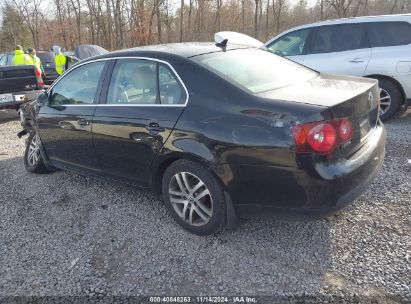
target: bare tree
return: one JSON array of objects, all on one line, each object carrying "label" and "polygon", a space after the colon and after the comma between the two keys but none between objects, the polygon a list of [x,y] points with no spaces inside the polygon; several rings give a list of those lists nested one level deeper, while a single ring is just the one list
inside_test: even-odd
[{"label": "bare tree", "polygon": [[265,33],[265,40],[267,40],[269,36],[269,26],[268,28],[269,20],[269,10],[270,0],[267,0],[266,9],[266,16]]},{"label": "bare tree", "polygon": [[220,31],[221,25],[221,19],[220,12],[222,5],[222,0],[216,0],[216,16],[215,20],[216,30],[214,31]]},{"label": "bare tree", "polygon": [[280,31],[281,17],[284,12],[285,8],[285,1],[287,0],[273,0],[273,15],[274,19],[275,29],[274,29],[276,34],[279,34]]},{"label": "bare tree", "polygon": [[28,27],[31,33],[33,41],[34,47],[37,48],[39,47],[39,32],[40,24],[42,20],[43,16],[41,12],[40,13],[40,8],[41,0],[12,0],[14,6],[18,11],[20,16],[25,23]]},{"label": "bare tree", "polygon": [[352,4],[353,6],[354,0],[326,0],[326,1],[330,6],[334,10],[338,17],[342,18],[343,17],[348,17]]},{"label": "bare tree", "polygon": [[254,37],[258,37],[258,15],[260,0],[254,0],[255,4],[254,22]]},{"label": "bare tree", "polygon": [[[184,0],[181,0],[180,13],[180,42],[184,41],[183,40],[183,24],[184,8]],[[191,2],[190,3],[191,5]]]}]

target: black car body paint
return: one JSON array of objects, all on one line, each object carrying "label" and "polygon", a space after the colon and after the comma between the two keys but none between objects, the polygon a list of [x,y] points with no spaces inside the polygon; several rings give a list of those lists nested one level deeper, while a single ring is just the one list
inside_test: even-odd
[{"label": "black car body paint", "polygon": [[[210,168],[230,196],[236,210],[241,216],[256,213],[271,211],[276,214],[303,215],[332,211],[353,200],[372,182],[382,165],[385,149],[385,128],[378,119],[378,110],[376,102],[370,102],[368,94],[378,95],[376,82],[372,80],[328,75],[318,75],[309,81],[258,94],[249,93],[195,62],[191,57],[223,50],[212,44],[178,44],[162,46],[138,48],[120,52],[110,53],[83,61],[79,65],[98,60],[107,61],[92,105],[52,106],[31,104],[33,127],[40,135],[44,154],[49,165],[118,181],[159,193],[162,174],[167,166],[177,159],[186,158],[200,163]],[[188,92],[188,101],[186,105],[171,106],[163,105],[142,106],[128,105],[105,105],[110,77],[115,61],[125,57],[145,58],[168,63],[181,79]],[[328,120],[348,116],[353,122],[354,132],[351,140],[333,151],[330,155],[297,154],[291,130],[294,125],[307,122]],[[227,47],[226,51],[232,51],[237,47]]]}]

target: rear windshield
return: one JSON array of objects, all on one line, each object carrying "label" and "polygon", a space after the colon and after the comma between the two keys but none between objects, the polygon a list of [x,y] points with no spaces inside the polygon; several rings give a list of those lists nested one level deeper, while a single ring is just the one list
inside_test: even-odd
[{"label": "rear windshield", "polygon": [[219,75],[230,82],[252,93],[256,94],[295,84],[302,81],[306,81],[317,76],[316,72],[281,57],[260,49],[238,49],[224,52],[220,52],[201,55],[190,58],[203,66]]},{"label": "rear windshield", "polygon": [[42,63],[48,62],[49,63],[54,63],[55,60],[54,59],[55,56],[54,55],[52,52],[37,52],[36,54],[40,59]]}]

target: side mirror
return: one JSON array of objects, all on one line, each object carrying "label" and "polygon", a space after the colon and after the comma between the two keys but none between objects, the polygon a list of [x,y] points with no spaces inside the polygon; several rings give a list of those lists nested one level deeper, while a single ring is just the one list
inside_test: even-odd
[{"label": "side mirror", "polygon": [[49,96],[47,92],[45,91],[41,93],[37,98],[37,104],[40,106],[47,105],[49,101]]}]

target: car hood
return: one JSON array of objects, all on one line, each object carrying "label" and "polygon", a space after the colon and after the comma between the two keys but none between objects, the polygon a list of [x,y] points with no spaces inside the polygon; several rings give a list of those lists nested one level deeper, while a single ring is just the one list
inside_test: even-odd
[{"label": "car hood", "polygon": [[365,92],[371,88],[376,84],[377,80],[365,78],[319,74],[319,75],[309,80],[258,94],[261,97],[269,99],[282,100],[309,104],[330,107],[339,104]]}]

